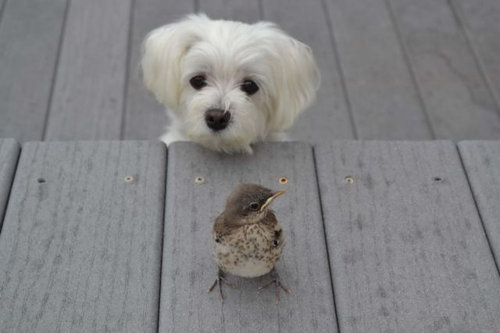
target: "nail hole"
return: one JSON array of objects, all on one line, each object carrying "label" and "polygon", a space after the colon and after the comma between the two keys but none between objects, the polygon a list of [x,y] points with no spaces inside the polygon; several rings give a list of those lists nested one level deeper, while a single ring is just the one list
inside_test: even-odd
[{"label": "nail hole", "polygon": [[443,179],[440,177],[433,177],[433,180],[436,182],[441,182]]},{"label": "nail hole", "polygon": [[128,183],[132,183],[134,180],[135,179],[131,176],[126,176],[124,179],[125,182]]},{"label": "nail hole", "polygon": [[205,181],[206,180],[202,177],[196,177],[195,179],[195,183],[198,184],[203,184]]},{"label": "nail hole", "polygon": [[282,184],[286,184],[288,181],[289,180],[285,177],[281,177],[279,180],[279,183]]},{"label": "nail hole", "polygon": [[44,178],[39,178],[37,179],[38,183],[42,184],[47,182],[46,181]]},{"label": "nail hole", "polygon": [[345,182],[348,184],[353,184],[354,182],[354,178],[352,176],[349,176],[345,177]]}]

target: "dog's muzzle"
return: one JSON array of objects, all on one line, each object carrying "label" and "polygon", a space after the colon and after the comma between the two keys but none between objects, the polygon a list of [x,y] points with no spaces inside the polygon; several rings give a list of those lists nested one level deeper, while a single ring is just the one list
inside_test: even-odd
[{"label": "dog's muzzle", "polygon": [[211,109],[205,112],[205,121],[208,127],[212,130],[216,132],[224,129],[228,126],[231,116],[230,112],[219,109]]}]

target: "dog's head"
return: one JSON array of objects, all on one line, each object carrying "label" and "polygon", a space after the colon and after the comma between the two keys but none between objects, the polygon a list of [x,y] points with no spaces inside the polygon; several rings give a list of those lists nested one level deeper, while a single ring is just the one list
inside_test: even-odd
[{"label": "dog's head", "polygon": [[319,84],[319,75],[311,50],[304,44],[290,37],[271,23],[261,22],[251,25],[234,21],[212,20],[204,15],[190,15],[184,20],[155,29],[147,37],[144,43],[142,63],[143,77],[147,88],[153,92],[157,99],[171,110],[188,138],[212,149],[226,151],[251,151],[250,144],[265,139],[269,133],[282,132],[290,128],[296,117],[312,102]]}]

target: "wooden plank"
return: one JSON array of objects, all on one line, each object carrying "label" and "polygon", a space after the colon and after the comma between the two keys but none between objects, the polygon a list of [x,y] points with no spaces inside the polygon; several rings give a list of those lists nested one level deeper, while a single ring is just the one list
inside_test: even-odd
[{"label": "wooden plank", "polygon": [[311,47],[321,73],[321,86],[315,103],[298,119],[291,132],[291,139],[319,143],[329,139],[351,139],[356,137],[346,99],[335,47],[333,43],[329,22],[321,0],[304,1],[298,0],[271,1],[262,3],[265,19],[275,22],[291,35],[307,44]]},{"label": "wooden plank", "polygon": [[[0,324],[3,332],[105,332],[156,332],[157,328],[165,182],[166,150],[162,143],[136,142],[58,142],[54,143],[27,143],[23,147],[0,239]],[[126,176],[132,176],[134,181],[126,182]]]},{"label": "wooden plank", "polygon": [[199,1],[199,11],[203,12],[213,19],[222,19],[242,21],[242,22],[251,23],[261,20],[259,0],[209,0]]},{"label": "wooden plank", "polygon": [[130,11],[130,0],[90,0],[88,1],[72,1],[69,10],[63,41],[51,108],[48,119],[46,138],[50,140],[99,139],[120,139],[124,94],[127,51]]},{"label": "wooden plank", "polygon": [[[212,152],[190,143],[174,143],[169,149],[169,164],[167,180],[167,193],[171,193],[167,203],[165,223],[160,315],[160,332],[264,332],[336,332],[336,323],[328,264],[311,146],[299,143],[270,143],[257,146],[253,155],[225,155]],[[291,294],[283,294],[279,306],[274,305],[274,292],[271,288],[257,295],[256,288],[269,280],[268,275],[262,278],[246,280],[230,276],[231,281],[237,281],[238,289],[225,288],[226,298],[222,304],[217,292],[205,293],[213,281],[217,270],[214,257],[211,232],[213,220],[223,210],[226,198],[235,185],[241,182],[255,182],[274,189],[286,188],[289,192],[273,205],[286,233],[286,244],[283,256],[277,267],[282,278],[292,290]],[[278,181],[279,177],[288,177],[288,183],[282,186]],[[196,177],[204,177],[204,184],[195,184]]]},{"label": "wooden plank", "polygon": [[8,1],[5,5],[0,24],[0,137],[12,137],[22,142],[28,140],[38,140],[42,139],[51,92],[52,85],[64,19],[66,4],[66,0],[17,0],[15,1]]},{"label": "wooden plank", "polygon": [[185,15],[194,11],[194,1],[160,0],[142,0],[134,2],[132,15],[130,43],[129,50],[130,54],[128,66],[128,79],[127,86],[126,107],[124,117],[124,125],[122,137],[128,139],[156,139],[162,135],[168,122],[166,115],[164,106],[160,105],[155,99],[153,95],[149,93],[143,84],[139,66],[141,54],[141,47],[143,40],[149,31],[160,26],[176,21]]},{"label": "wooden plank", "polygon": [[432,138],[432,133],[427,120],[417,93],[389,13],[383,0],[363,0],[359,1],[343,0],[331,0],[326,3],[338,51],[352,112],[359,138],[366,139],[427,139]]},{"label": "wooden plank", "polygon": [[2,224],[6,206],[10,191],[12,182],[14,175],[17,163],[20,148],[17,142],[13,139],[0,139],[0,233],[2,229]]},{"label": "wooden plank", "polygon": [[416,2],[409,0],[387,0],[392,6],[395,18],[398,23],[404,43],[409,54],[418,85],[435,133],[437,138],[458,139],[500,139],[500,115],[497,106],[464,35],[453,14],[446,0],[425,0]]},{"label": "wooden plank", "polygon": [[497,107],[500,107],[500,60],[498,55],[500,54],[500,40],[498,37],[500,33],[500,3],[496,0],[480,0],[476,1],[450,0],[450,5],[454,10],[458,19],[461,23],[463,27],[471,45],[476,52],[478,62],[482,68],[485,76],[489,83],[497,103]]},{"label": "wooden plank", "polygon": [[498,204],[500,197],[500,141],[465,141],[458,144],[459,149],[477,205],[486,232],[494,254],[496,258],[497,266],[500,259],[500,208]]},{"label": "wooden plank", "polygon": [[376,327],[378,331],[411,332],[460,331],[467,332],[496,332],[500,326],[500,280],[454,143],[441,141],[425,142],[373,142],[338,142],[317,147],[315,152],[333,281],[340,330],[344,332],[370,332]]}]

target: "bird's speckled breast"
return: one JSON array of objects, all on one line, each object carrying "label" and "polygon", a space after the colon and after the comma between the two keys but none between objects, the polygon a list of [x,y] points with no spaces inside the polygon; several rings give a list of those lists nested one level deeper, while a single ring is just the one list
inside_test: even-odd
[{"label": "bird's speckled breast", "polygon": [[257,277],[269,273],[280,258],[284,245],[282,228],[277,224],[272,228],[263,224],[251,224],[242,226],[236,231],[230,234],[222,236],[215,242],[215,251],[217,264],[225,272],[239,276],[246,277]]}]

